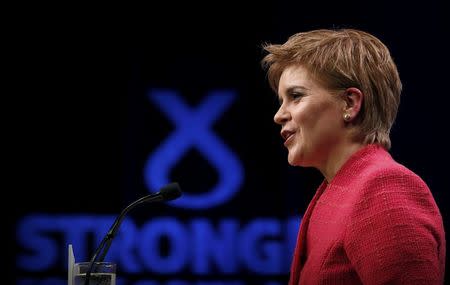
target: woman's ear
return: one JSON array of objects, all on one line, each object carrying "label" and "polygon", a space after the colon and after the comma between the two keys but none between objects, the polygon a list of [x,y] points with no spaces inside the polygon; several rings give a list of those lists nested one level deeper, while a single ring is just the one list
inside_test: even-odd
[{"label": "woman's ear", "polygon": [[362,107],[363,101],[363,94],[359,89],[354,87],[351,87],[346,89],[344,94],[343,95],[345,103],[344,112],[343,117],[346,122],[350,122],[354,120],[356,118]]}]

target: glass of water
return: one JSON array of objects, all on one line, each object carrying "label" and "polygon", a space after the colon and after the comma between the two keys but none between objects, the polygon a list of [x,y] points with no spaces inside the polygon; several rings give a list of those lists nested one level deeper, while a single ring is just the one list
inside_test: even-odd
[{"label": "glass of water", "polygon": [[[116,264],[111,262],[95,262],[92,269],[89,280],[89,285],[116,285]],[[90,262],[80,262],[74,264],[73,278],[73,285],[85,285],[86,273],[89,270]]]}]

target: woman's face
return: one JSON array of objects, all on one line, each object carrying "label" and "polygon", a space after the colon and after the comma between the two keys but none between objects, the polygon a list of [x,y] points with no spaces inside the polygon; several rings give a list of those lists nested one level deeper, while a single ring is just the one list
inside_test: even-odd
[{"label": "woman's face", "polygon": [[328,161],[343,140],[345,133],[343,117],[345,105],[345,101],[332,94],[310,77],[306,69],[301,66],[292,66],[285,69],[280,78],[278,90],[278,94],[281,105],[274,117],[274,121],[282,127],[281,134],[284,140],[284,144],[288,151],[288,163],[295,166],[315,167],[320,169],[325,166]]}]

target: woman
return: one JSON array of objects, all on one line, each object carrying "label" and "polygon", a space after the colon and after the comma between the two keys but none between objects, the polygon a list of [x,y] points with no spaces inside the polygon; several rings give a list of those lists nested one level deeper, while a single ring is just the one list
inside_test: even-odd
[{"label": "woman", "polygon": [[293,259],[289,284],[442,284],[444,279],[445,261],[445,236],[441,215],[430,191],[424,181],[410,170],[393,160],[388,151],[391,145],[389,133],[396,116],[400,99],[401,83],[396,66],[387,48],[379,39],[363,31],[345,29],[341,30],[317,30],[293,35],[283,45],[269,44],[264,47],[268,53],[262,62],[268,73],[268,79],[272,88],[278,95],[280,106],[274,118],[275,122],[281,126],[281,135],[288,150],[288,163],[294,166],[314,167],[323,174],[324,180],[317,190],[302,220]]}]

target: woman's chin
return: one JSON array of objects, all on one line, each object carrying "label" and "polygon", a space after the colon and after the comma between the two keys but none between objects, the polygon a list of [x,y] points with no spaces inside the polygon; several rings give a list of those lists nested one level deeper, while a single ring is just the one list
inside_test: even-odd
[{"label": "woman's chin", "polygon": [[306,166],[304,157],[297,152],[295,153],[289,153],[288,158],[288,163],[292,166],[299,166],[301,167]]},{"label": "woman's chin", "polygon": [[293,155],[289,154],[288,157],[288,163],[292,166],[298,166],[298,159]]}]

